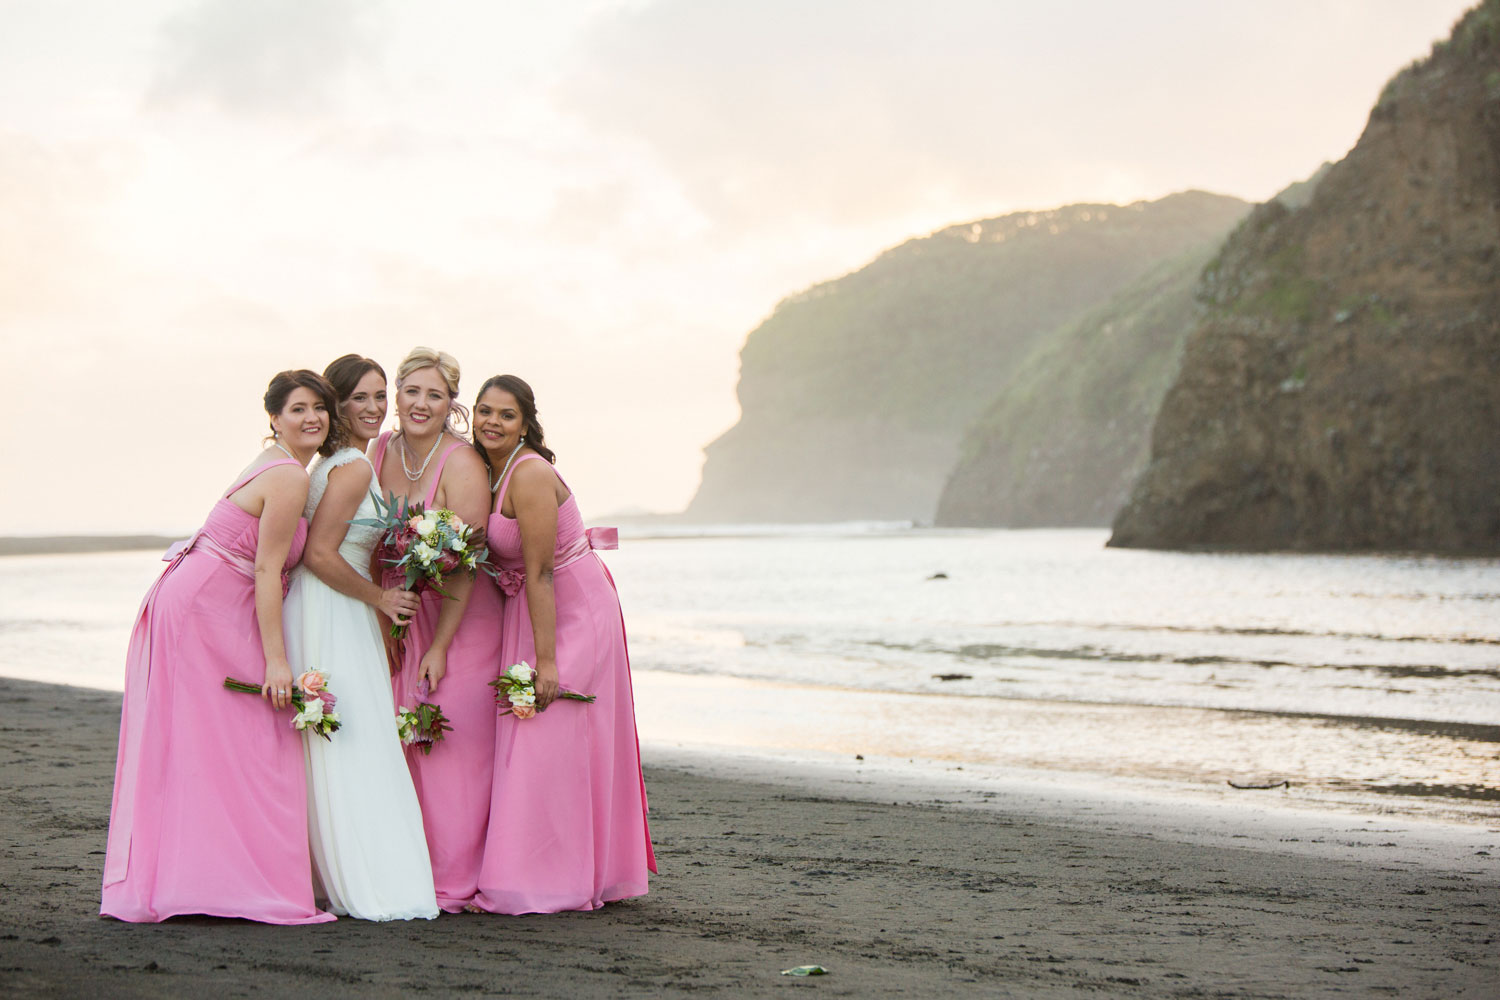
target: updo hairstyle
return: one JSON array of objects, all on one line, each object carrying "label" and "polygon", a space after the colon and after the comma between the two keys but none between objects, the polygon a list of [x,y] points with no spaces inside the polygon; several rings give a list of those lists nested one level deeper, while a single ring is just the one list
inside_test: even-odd
[{"label": "updo hairstyle", "polygon": [[[318,449],[318,454],[327,457],[343,447],[348,438],[348,428],[340,412],[338,394],[324,377],[311,370],[300,369],[282,371],[275,375],[269,384],[263,399],[265,411],[271,417],[280,415],[284,410],[290,395],[299,387],[309,389],[324,403],[329,419],[329,430],[324,442]],[[271,438],[276,435],[273,425]]]},{"label": "updo hairstyle", "polygon": [[[458,436],[467,433],[470,425],[469,410],[457,401],[460,378],[460,367],[458,361],[451,354],[420,346],[411,350],[397,368],[396,384],[398,391],[406,378],[414,372],[428,368],[436,368],[448,389],[451,404],[449,418],[445,423],[445,429]],[[453,426],[452,415],[455,411],[463,421],[463,430],[458,430]]]},{"label": "updo hairstyle", "polygon": [[340,403],[346,402],[351,396],[364,376],[372,371],[377,372],[383,381],[388,381],[385,371],[380,364],[372,359],[351,353],[342,356],[329,363],[323,372],[324,376],[337,392]]}]

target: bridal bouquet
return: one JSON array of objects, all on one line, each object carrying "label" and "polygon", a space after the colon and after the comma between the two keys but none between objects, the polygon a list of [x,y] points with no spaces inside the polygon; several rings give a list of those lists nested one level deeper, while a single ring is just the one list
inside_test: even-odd
[{"label": "bridal bouquet", "polygon": [[[497,690],[496,701],[501,708],[500,715],[511,714],[518,719],[530,719],[536,714],[535,671],[525,660],[510,667],[489,685]],[[558,693],[558,698],[590,703],[595,702],[595,696],[563,690]]]},{"label": "bridal bouquet", "polygon": [[[413,710],[401,706],[397,711],[397,724],[398,734],[403,744],[419,746],[424,755],[428,755],[435,744],[442,741],[446,733],[452,731],[452,727],[438,704],[420,701]],[[418,690],[418,697],[426,697],[425,680]]]},{"label": "bridal bouquet", "polygon": [[[311,731],[327,740],[342,726],[338,713],[332,711],[338,699],[327,688],[327,675],[322,671],[311,669],[303,672],[296,680],[291,691],[291,702],[295,713],[290,724],[298,731]],[[241,693],[262,694],[261,686],[227,677],[224,681],[224,687]]]},{"label": "bridal bouquet", "polygon": [[[372,491],[377,513],[375,518],[355,519],[349,523],[383,528],[382,562],[405,573],[404,590],[415,591],[426,585],[446,597],[442,584],[447,574],[461,568],[473,572],[485,563],[488,549],[473,538],[473,529],[462,521],[453,511],[445,509],[427,510],[421,502],[410,503],[392,493],[383,500]],[[409,624],[394,623],[389,630],[390,637],[399,639],[405,636]]]}]

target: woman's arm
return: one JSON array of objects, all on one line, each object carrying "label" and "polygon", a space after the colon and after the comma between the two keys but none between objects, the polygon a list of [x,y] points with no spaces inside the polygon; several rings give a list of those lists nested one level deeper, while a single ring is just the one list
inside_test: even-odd
[{"label": "woman's arm", "polygon": [[[455,451],[443,468],[436,499],[439,506],[454,511],[465,524],[474,527],[482,527],[487,517],[490,496],[486,471],[483,462],[472,448],[462,448]],[[455,571],[445,581],[443,586],[450,596],[443,599],[432,643],[421,659],[418,669],[418,683],[427,679],[430,692],[436,692],[439,683],[446,672],[447,651],[458,629],[474,583],[473,576],[469,572]]]},{"label": "woman's arm", "polygon": [[535,684],[538,710],[543,710],[555,699],[560,688],[555,651],[555,633],[556,611],[553,577],[557,530],[558,504],[556,496],[557,478],[548,463],[529,461],[518,466],[511,475],[511,484],[508,491],[519,527],[525,571],[525,588],[537,662]]},{"label": "woman's arm", "polygon": [[356,460],[329,471],[328,486],[310,524],[304,562],[317,577],[334,590],[370,605],[391,621],[401,623],[416,613],[421,601],[415,594],[396,588],[386,590],[357,572],[338,551],[346,536],[349,525],[371,485],[373,470],[364,461]]},{"label": "woman's arm", "polygon": [[266,664],[262,692],[278,710],[290,704],[290,692],[293,676],[285,651],[282,621],[282,574],[308,494],[308,477],[304,471],[287,465],[269,470],[260,476],[256,485],[264,489],[263,504],[260,514],[254,572],[254,585],[256,616]]}]

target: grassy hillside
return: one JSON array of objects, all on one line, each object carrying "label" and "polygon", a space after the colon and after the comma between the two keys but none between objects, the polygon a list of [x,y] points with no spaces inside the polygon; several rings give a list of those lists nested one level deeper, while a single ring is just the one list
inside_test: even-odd
[{"label": "grassy hillside", "polygon": [[965,430],[1011,379],[1017,366],[1044,337],[1078,320],[1163,262],[1222,237],[1246,208],[1238,199],[1188,191],[1153,202],[1128,205],[1076,205],[1046,212],[1027,212],[950,227],[887,251],[866,267],[786,300],[748,338],[741,355],[741,422],[708,447],[702,484],[687,513],[699,520],[931,519]]},{"label": "grassy hillside", "polygon": [[1148,459],[1151,422],[1176,369],[1182,343],[1198,313],[1192,294],[1201,270],[1218,248],[1214,241],[1165,261],[1083,319],[1048,337],[1019,367],[1008,386],[966,433],[961,457],[941,496],[936,519],[939,524],[983,526],[1107,526]]}]

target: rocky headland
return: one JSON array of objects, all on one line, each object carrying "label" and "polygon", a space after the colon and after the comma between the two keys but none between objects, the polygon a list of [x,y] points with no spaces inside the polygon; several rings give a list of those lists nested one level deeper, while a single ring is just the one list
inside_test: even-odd
[{"label": "rocky headland", "polygon": [[[1194,294],[1202,269],[1217,254],[1229,227],[1211,239],[1157,266],[1079,321],[1043,337],[964,436],[960,457],[942,492],[935,520],[938,525],[1001,527],[1107,527],[1149,460],[1151,427],[1165,393],[1176,373],[1184,342],[1204,314]],[[1289,185],[1276,199],[1293,210],[1305,204],[1329,167],[1327,163],[1308,179]],[[1252,207],[1244,202],[1241,217]]]},{"label": "rocky headland", "polygon": [[1451,37],[1388,83],[1353,151],[1332,167],[1300,210],[1276,201],[1257,207],[1208,266],[1196,291],[1206,315],[1187,339],[1178,376],[1166,394],[1152,432],[1150,463],[1115,520],[1111,545],[1136,547],[1325,550],[1385,549],[1461,553],[1500,553],[1500,0],[1486,0],[1457,23]]},{"label": "rocky headland", "polygon": [[1247,209],[1239,199],[1194,191],[1125,206],[1082,204],[955,225],[889,250],[862,269],[784,300],[748,338],[741,355],[741,421],[708,447],[701,485],[684,517],[700,521],[803,521],[867,519],[931,521],[967,428],[987,409],[1037,345],[1145,280],[1164,265],[1217,244]]}]

